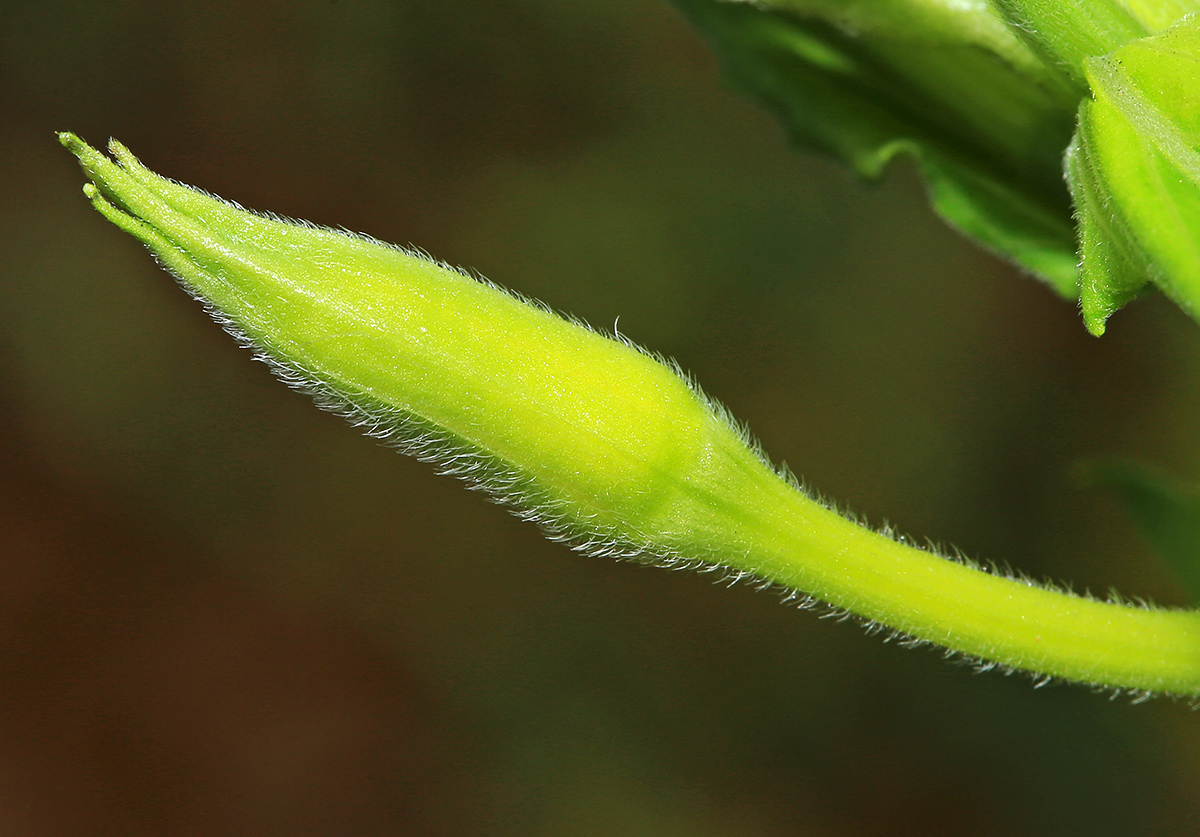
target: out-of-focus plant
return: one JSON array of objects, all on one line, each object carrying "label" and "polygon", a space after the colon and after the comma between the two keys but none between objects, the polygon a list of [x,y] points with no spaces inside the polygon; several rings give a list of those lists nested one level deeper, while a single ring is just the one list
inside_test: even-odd
[{"label": "out-of-focus plant", "polygon": [[[1200,612],[1133,606],[1079,596],[923,550],[845,519],[773,468],[743,430],[669,363],[412,252],[364,238],[253,213],[153,174],[115,141],[108,158],[69,133],[60,136],[90,178],[84,190],[102,215],[140,240],[231,332],[269,361],[280,376],[378,435],[499,497],[557,537],[589,552],[728,571],[816,599],[893,631],[994,665],[1121,690],[1200,695]],[[1152,282],[1196,317],[1200,286],[1200,19],[1188,2],[1031,2],[967,0],[676,0],[713,41],[732,79],[774,107],[799,141],[838,154],[864,176],[877,177],[897,153],[916,157],[936,208],[947,221],[1081,303],[1087,328],[1100,335],[1110,314]],[[1192,491],[1138,467],[1110,465],[1096,474],[1117,486],[1149,536],[1175,564],[1186,583],[1200,577],[1200,514]]]},{"label": "out-of-focus plant", "polygon": [[838,155],[866,177],[879,177],[886,163],[901,153],[915,157],[928,183],[933,206],[950,224],[1049,283],[1065,297],[1079,298],[1088,330],[1102,335],[1108,317],[1151,281],[1196,318],[1200,292],[1200,219],[1200,17],[1198,0],[757,0],[675,0],[712,42],[731,80],[771,107],[799,143]]}]

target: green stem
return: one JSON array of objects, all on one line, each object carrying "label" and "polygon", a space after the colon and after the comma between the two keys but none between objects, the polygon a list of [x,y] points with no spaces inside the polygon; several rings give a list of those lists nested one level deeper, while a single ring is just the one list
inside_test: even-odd
[{"label": "green stem", "polygon": [[865,528],[811,502],[784,485],[764,488],[792,510],[789,516],[760,531],[754,546],[760,573],[785,586],[806,591],[824,601],[908,635],[1002,666],[1096,685],[1144,691],[1195,694],[1200,692],[1200,612],[1157,609],[1094,600],[989,572],[926,552]]}]

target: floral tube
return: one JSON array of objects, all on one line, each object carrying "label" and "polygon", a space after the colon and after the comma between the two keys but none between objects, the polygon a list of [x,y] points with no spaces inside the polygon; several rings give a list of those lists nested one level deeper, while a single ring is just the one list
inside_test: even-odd
[{"label": "floral tube", "polygon": [[104,217],[142,241],[189,292],[201,299],[220,322],[269,361],[285,381],[313,392],[321,405],[349,416],[373,433],[482,487],[582,550],[676,565],[715,566],[802,593],[911,637],[1000,666],[1117,689],[1200,695],[1200,614],[1101,602],[996,574],[913,547],[841,517],[772,468],[739,428],[670,364],[418,254],[361,237],[253,213],[149,172],[118,142],[109,144],[115,162],[70,134],[59,135],[90,178],[84,190]]}]

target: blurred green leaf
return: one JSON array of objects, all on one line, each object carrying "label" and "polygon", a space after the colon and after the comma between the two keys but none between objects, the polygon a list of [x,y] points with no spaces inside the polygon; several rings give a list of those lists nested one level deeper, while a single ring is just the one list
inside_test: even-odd
[{"label": "blurred green leaf", "polygon": [[904,152],[915,158],[929,185],[934,208],[948,223],[1045,280],[1066,297],[1076,295],[1077,265],[1074,226],[1061,163],[1082,89],[1058,68],[1044,62],[1013,34],[997,14],[986,5],[908,0],[904,2],[804,0],[782,0],[754,5],[713,0],[675,0],[677,4],[711,40],[731,81],[766,103],[779,116],[797,143],[837,155],[867,179],[879,177],[891,159]]},{"label": "blurred green leaf", "polygon": [[1193,15],[1160,34],[1130,43],[1108,55],[1085,62],[1094,97],[1081,106],[1079,128],[1068,155],[1068,177],[1077,203],[1082,235],[1081,303],[1088,329],[1101,335],[1108,317],[1137,294],[1145,283],[1152,281],[1195,318],[1200,312],[1200,15]]},{"label": "blurred green leaf", "polygon": [[1085,471],[1089,482],[1113,490],[1135,523],[1141,535],[1172,568],[1195,601],[1200,601],[1200,490],[1151,466],[1134,461],[1113,459],[1089,463]]}]

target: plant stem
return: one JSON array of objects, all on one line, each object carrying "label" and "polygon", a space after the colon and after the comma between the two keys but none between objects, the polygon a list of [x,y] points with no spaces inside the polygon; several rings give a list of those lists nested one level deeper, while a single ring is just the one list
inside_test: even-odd
[{"label": "plant stem", "polygon": [[766,521],[749,541],[745,569],[916,638],[1007,667],[1105,687],[1194,695],[1200,692],[1200,612],[1149,608],[1096,600],[1048,588],[1026,580],[1002,576],[913,547],[852,522],[802,496],[780,480],[774,486],[764,480],[762,509],[775,505],[789,510]]}]

